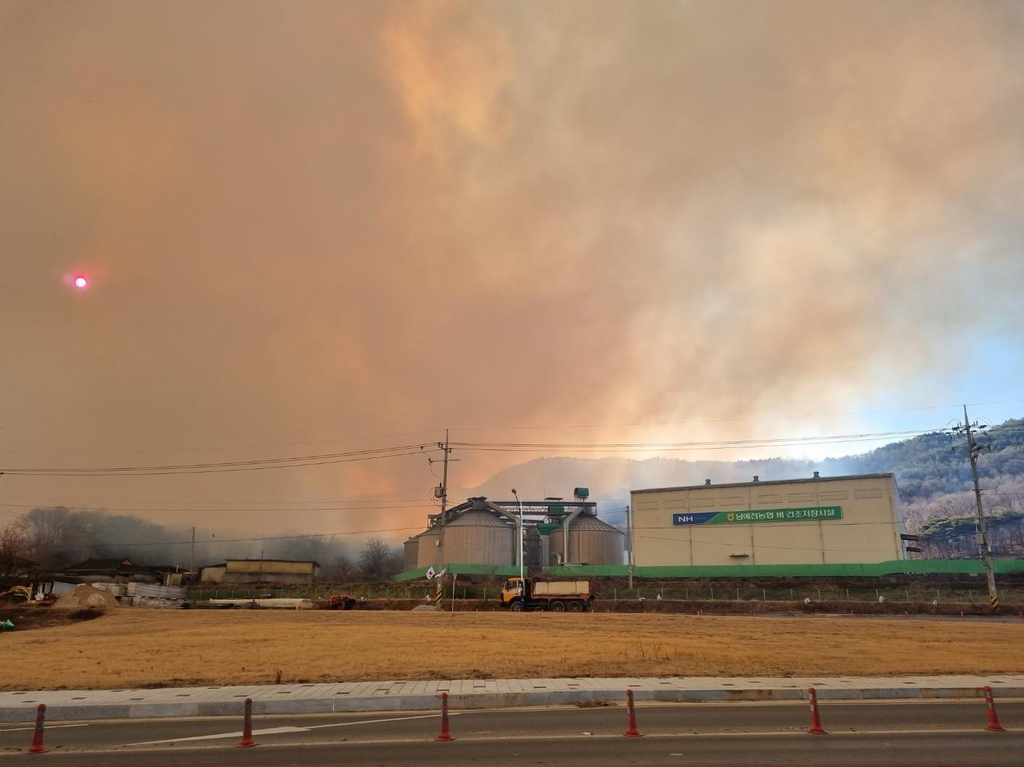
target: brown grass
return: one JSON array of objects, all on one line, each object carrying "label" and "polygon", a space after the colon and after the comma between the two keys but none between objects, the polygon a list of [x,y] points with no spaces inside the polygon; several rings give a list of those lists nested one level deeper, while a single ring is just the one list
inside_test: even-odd
[{"label": "brown grass", "polygon": [[1024,672],[1024,620],[1002,623],[858,618],[780,618],[673,615],[454,613],[363,611],[168,611],[120,609],[86,622],[4,634],[0,639],[4,660],[1,689],[105,688],[338,681],[540,677],[874,675]]}]

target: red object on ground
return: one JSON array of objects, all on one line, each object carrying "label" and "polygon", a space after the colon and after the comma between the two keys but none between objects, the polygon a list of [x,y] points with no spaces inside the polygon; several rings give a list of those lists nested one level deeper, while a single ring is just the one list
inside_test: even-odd
[{"label": "red object on ground", "polygon": [[983,690],[988,713],[988,723],[985,729],[988,731],[1006,731],[999,723],[990,686],[985,686]]},{"label": "red object on ground", "polygon": [[440,741],[449,741],[454,740],[449,728],[448,701],[448,692],[440,692],[442,707],[441,732],[436,736],[435,740]]},{"label": "red object on ground", "polygon": [[252,698],[246,698],[244,704],[244,718],[242,738],[236,746],[238,748],[242,748],[253,747],[257,745],[252,736]]},{"label": "red object on ground", "polygon": [[640,737],[643,735],[637,730],[633,691],[628,688],[626,692],[627,698],[628,720],[628,728],[624,735],[626,737]]},{"label": "red object on ground", "polygon": [[48,750],[43,743],[45,712],[46,708],[45,704],[40,703],[37,707],[37,714],[32,743],[29,749],[25,753],[36,754],[48,752]]},{"label": "red object on ground", "polygon": [[827,734],[821,724],[815,688],[811,687],[808,690],[810,704],[811,720],[811,726],[807,733],[818,735],[823,734]]},{"label": "red object on ground", "polygon": [[360,602],[365,602],[365,598],[359,598],[346,594],[336,594],[329,596],[326,600],[326,604],[329,609],[338,610],[353,610]]}]

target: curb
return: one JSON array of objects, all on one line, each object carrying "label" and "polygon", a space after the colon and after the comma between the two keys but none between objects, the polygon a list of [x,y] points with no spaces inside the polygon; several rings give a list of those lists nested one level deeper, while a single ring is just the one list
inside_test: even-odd
[{"label": "curb", "polygon": [[[218,701],[127,703],[59,703],[47,704],[47,721],[55,721],[240,716],[242,702],[233,699]],[[293,700],[253,699],[253,713],[262,715],[313,714],[397,711],[435,711],[440,705],[436,694],[411,694],[391,697],[315,698]],[[477,692],[451,695],[449,705],[452,710],[464,710],[567,705],[600,701],[625,701],[625,689],[528,692]],[[804,689],[771,689],[757,688],[735,689],[647,690],[630,687],[637,702],[692,703],[779,701],[802,701],[807,698]],[[818,688],[818,698],[823,701],[866,700],[891,700],[983,698],[981,687],[890,687],[886,688]],[[37,702],[26,701],[23,705],[0,706],[0,722],[12,723],[34,721]],[[999,690],[1000,698],[1024,698],[1024,687],[1007,687]]]}]

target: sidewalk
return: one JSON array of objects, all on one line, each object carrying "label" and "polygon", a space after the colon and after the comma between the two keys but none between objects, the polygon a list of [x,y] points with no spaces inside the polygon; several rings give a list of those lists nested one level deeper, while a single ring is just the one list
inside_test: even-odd
[{"label": "sidewalk", "polygon": [[38,703],[46,703],[48,721],[241,715],[244,699],[251,696],[256,714],[299,714],[349,712],[435,710],[439,705],[437,695],[447,691],[452,710],[560,705],[592,701],[623,701],[627,687],[633,690],[635,700],[663,702],[719,702],[803,700],[808,687],[815,686],[820,700],[905,699],[981,697],[981,688],[990,685],[996,698],[1024,698],[1024,675],[920,676],[894,678],[859,677],[727,678],[692,677],[654,678],[576,678],[507,680],[404,681],[144,689],[32,691],[0,692],[0,722],[33,721]]}]

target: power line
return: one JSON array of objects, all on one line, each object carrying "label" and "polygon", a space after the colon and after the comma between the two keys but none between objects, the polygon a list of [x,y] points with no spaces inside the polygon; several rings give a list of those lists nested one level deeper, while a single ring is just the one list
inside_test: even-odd
[{"label": "power line", "polygon": [[[82,506],[76,505],[68,508],[77,512],[188,512],[235,513],[239,512],[252,513],[280,513],[284,514],[333,511],[338,512],[359,512],[379,510],[395,510],[433,508],[433,504],[424,503],[414,504],[348,506],[344,507],[334,506],[298,508],[261,508],[239,507],[226,508],[194,507],[150,507]],[[36,504],[20,504],[3,502],[4,507],[30,509],[43,508]]]},{"label": "power line", "polygon": [[[216,545],[232,543],[243,543],[288,540],[315,539],[402,532],[413,530],[422,530],[421,525],[412,527],[403,527],[341,532],[285,535],[226,539],[213,539],[201,541],[200,545]],[[42,550],[48,550],[88,548],[135,547],[147,547],[191,545],[191,540],[173,541],[124,542],[96,543],[90,541],[48,545],[43,545],[32,547]]]},{"label": "power line", "polygon": [[[273,443],[227,446],[216,446],[181,448],[150,448],[146,449],[132,448],[131,453],[181,453],[211,451],[235,451],[260,449],[280,447],[297,447],[309,445],[330,444],[335,444],[343,442],[353,442],[400,437],[417,436],[425,434],[435,434],[442,430],[434,429],[409,432],[378,435],[370,435],[354,437],[339,437],[331,439],[293,442]],[[18,455],[43,453],[54,454],[94,454],[99,451],[92,449],[73,450],[59,449],[44,449],[42,450],[0,450],[0,455]],[[120,451],[102,451],[106,452],[122,452]]]},{"label": "power line", "polygon": [[[782,415],[778,415],[725,419],[701,419],[681,421],[666,421],[605,424],[532,425],[526,426],[494,426],[462,427],[451,429],[456,432],[489,431],[556,430],[560,429],[609,428],[626,428],[652,426],[694,425],[728,423],[739,423],[778,420],[788,420],[800,418],[816,418],[928,411],[949,410],[961,407],[961,404],[898,408],[875,409]],[[968,403],[972,407],[1003,405],[1024,403],[1024,399]]]},{"label": "power line", "polygon": [[[353,451],[231,461],[173,464],[85,467],[56,467],[2,468],[0,472],[14,476],[93,477],[183,475],[268,470],[396,458],[435,453],[445,449],[435,441]],[[672,452],[786,447],[887,440],[904,440],[920,436],[942,433],[942,429],[927,429],[810,436],[680,442],[577,442],[573,443],[535,442],[451,442],[449,447],[472,452]],[[1018,426],[1000,427],[1009,431],[1020,430]]]},{"label": "power line", "polygon": [[[133,505],[128,509],[134,509],[144,505],[159,504],[185,504],[202,507],[231,506],[238,506],[247,511],[255,505],[272,506],[280,506],[300,504],[307,505],[340,506],[347,504],[364,504],[369,503],[392,504],[408,504],[421,502],[422,498],[397,499],[380,498],[373,500],[321,499],[317,500],[216,500],[200,500],[196,501],[178,500],[157,501],[153,500],[135,500],[123,499],[118,502]],[[17,501],[30,501],[35,506],[44,505],[73,506],[80,502],[75,498],[47,498],[16,496],[8,496],[0,500],[0,503],[7,503],[14,506]],[[102,501],[84,501],[89,504],[100,504]]]},{"label": "power line", "polygon": [[527,443],[505,442],[453,442],[451,446],[468,451],[523,452],[566,451],[593,452],[630,451],[652,452],[698,450],[712,450],[760,447],[777,447],[842,443],[891,439],[899,440],[940,432],[936,429],[915,430],[817,436],[683,442],[637,443],[630,442],[614,443]]},{"label": "power line", "polygon": [[56,467],[0,469],[5,474],[23,476],[104,477],[121,476],[157,476],[162,475],[224,473],[300,467],[411,456],[435,451],[434,442],[357,451],[237,461],[139,466],[118,466],[83,468]]}]

